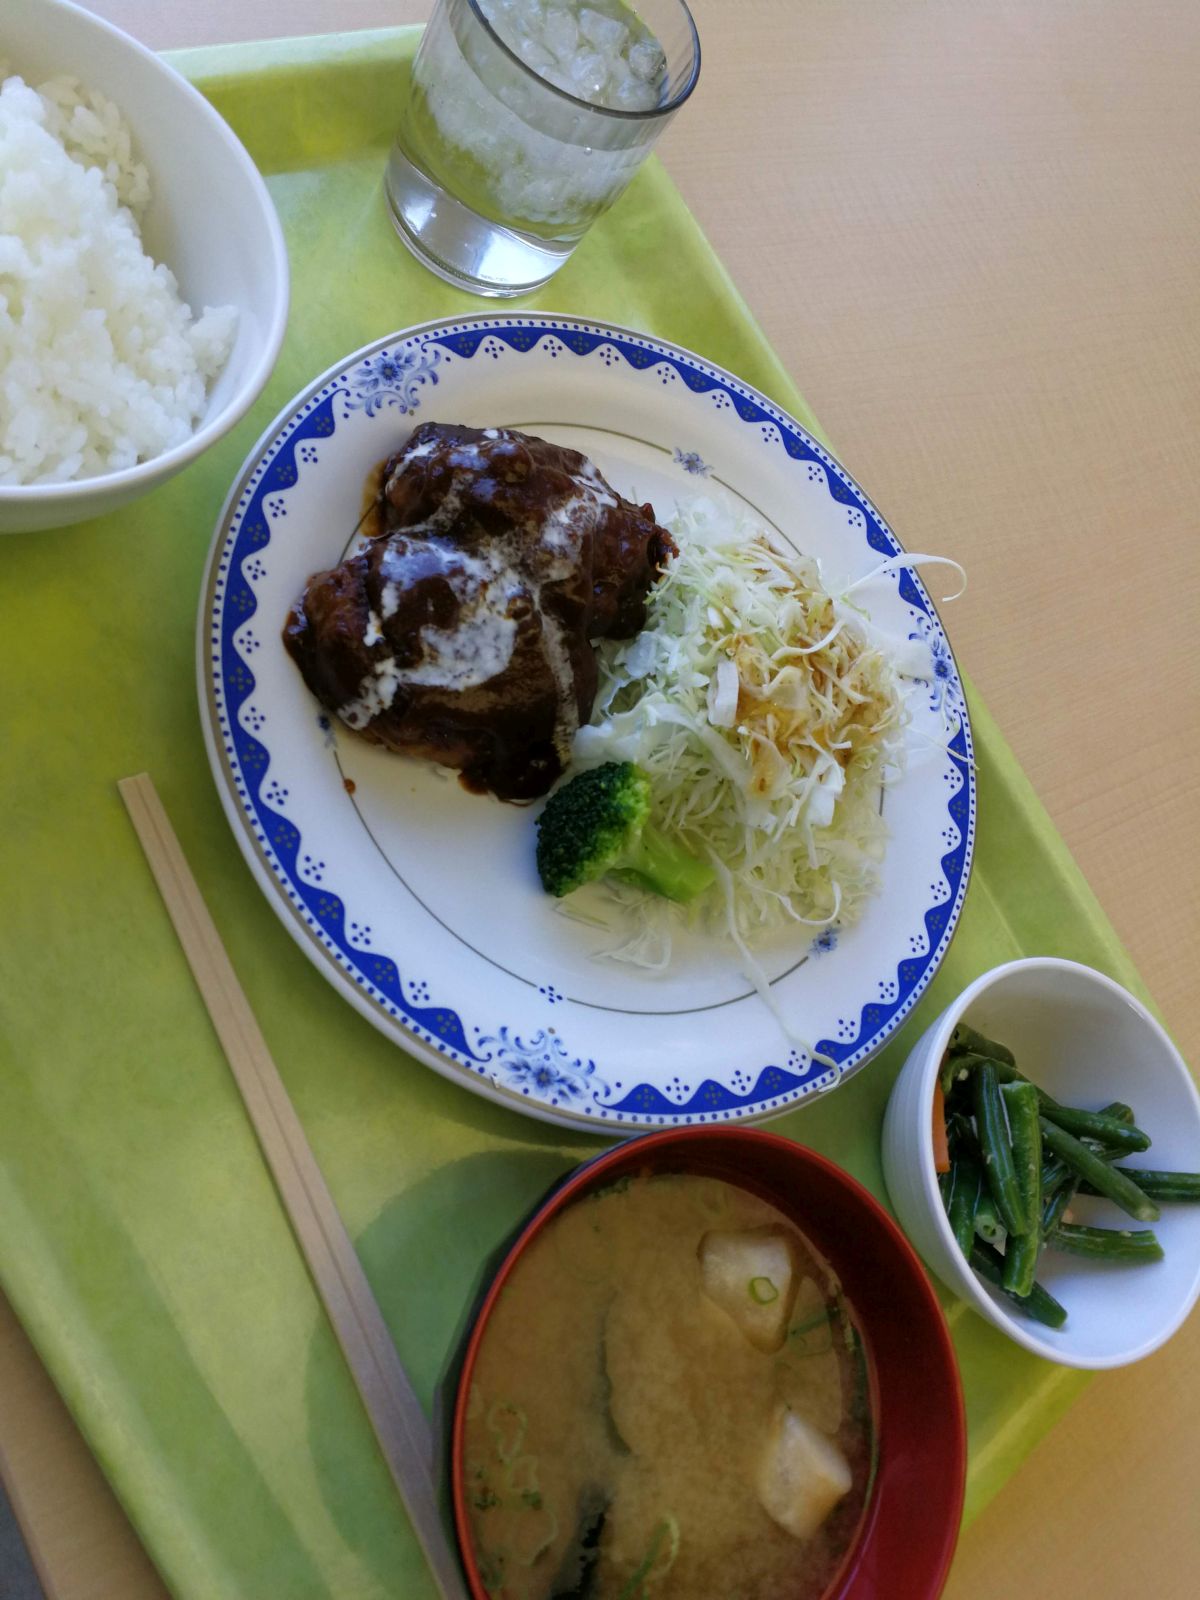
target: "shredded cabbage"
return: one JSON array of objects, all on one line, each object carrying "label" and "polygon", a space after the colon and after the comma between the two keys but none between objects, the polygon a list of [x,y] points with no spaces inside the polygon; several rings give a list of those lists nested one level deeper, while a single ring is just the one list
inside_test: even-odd
[{"label": "shredded cabbage", "polygon": [[887,834],[880,812],[881,788],[901,775],[907,717],[894,660],[858,609],[825,591],[817,561],[785,554],[744,514],[701,498],[680,509],[670,527],[680,550],[648,597],[646,625],[636,639],[600,645],[600,680],[593,721],[576,734],[573,757],[582,765],[632,759],[651,776],[654,824],[718,868],[718,882],[687,910],[611,885],[602,906],[593,898],[591,920],[617,927],[603,909],[627,908],[610,955],[657,968],[669,961],[671,924],[683,915],[730,936],[762,992],[767,988],[747,947],[787,925],[849,925],[877,887]]}]

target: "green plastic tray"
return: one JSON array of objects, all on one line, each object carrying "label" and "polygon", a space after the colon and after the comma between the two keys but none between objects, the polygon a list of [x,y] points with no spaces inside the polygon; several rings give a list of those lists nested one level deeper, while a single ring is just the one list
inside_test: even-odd
[{"label": "green plastic tray", "polygon": [[[419,269],[392,235],[380,183],[416,33],[399,31],[187,52],[174,58],[229,119],[267,175],[292,251],[293,316],[270,387],[241,428],[180,477],[131,509],[77,529],[5,539],[0,574],[3,829],[0,844],[0,1273],[7,1292],[171,1590],[194,1600],[432,1595],[420,1556],[265,1169],[231,1078],[114,788],[118,777],[146,768],[158,784],[419,1392],[428,1403],[485,1261],[551,1181],[598,1146],[495,1107],[410,1060],[373,1030],[309,965],[250,878],[221,810],[202,747],[194,688],[194,628],[200,577],[215,518],[242,457],[282,403],[336,358],[395,328],[480,306]],[[893,1077],[925,1022],[984,967],[1026,952],[1071,955],[1139,988],[1128,959],[984,708],[972,697],[981,815],[973,880],[954,945],[928,995],[885,1053],[834,1095],[773,1125],[833,1157],[882,1196],[878,1149],[882,1113]],[[663,171],[652,161],[536,304],[641,328],[693,348],[764,390],[816,432],[820,430]],[[966,1390],[970,1432],[969,1516],[977,1513],[1086,1381],[1024,1354],[959,1303],[947,1302]]]}]

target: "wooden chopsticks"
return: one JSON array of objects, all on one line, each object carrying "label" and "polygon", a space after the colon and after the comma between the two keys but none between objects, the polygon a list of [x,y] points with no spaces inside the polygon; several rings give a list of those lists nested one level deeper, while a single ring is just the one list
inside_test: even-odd
[{"label": "wooden chopsticks", "polygon": [[369,1284],[300,1123],[151,779],[145,773],[122,780],[117,784],[235,1078],[296,1237],[342,1349],[378,1441],[441,1594],[447,1600],[469,1600],[461,1569],[439,1514],[432,1431],[397,1353]]}]

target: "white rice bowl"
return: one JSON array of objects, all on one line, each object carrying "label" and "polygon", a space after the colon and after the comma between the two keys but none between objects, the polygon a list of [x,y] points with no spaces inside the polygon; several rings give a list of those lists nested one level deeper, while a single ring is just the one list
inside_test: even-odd
[{"label": "white rice bowl", "polygon": [[0,65],[0,470],[0,485],[54,484],[101,476],[153,459],[191,437],[204,411],[207,386],[221,370],[233,346],[238,314],[234,307],[205,308],[197,318],[182,300],[172,272],[143,252],[137,218],[150,197],[146,170],[135,158],[129,130],[114,103],[65,76],[33,88]]}]

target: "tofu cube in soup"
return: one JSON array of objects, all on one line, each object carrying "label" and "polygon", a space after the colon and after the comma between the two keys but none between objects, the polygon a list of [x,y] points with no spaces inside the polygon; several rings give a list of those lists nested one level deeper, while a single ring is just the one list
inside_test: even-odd
[{"label": "tofu cube in soup", "polygon": [[770,1227],[738,1231],[713,1231],[704,1235],[699,1250],[703,1291],[708,1298],[730,1316],[742,1333],[756,1348],[770,1353],[782,1348],[794,1295],[795,1272],[791,1243],[783,1232]]},{"label": "tofu cube in soup", "polygon": [[[812,1276],[802,1276],[796,1291],[785,1343],[775,1362],[778,1397],[825,1434],[835,1435],[843,1422],[844,1408],[841,1366],[845,1353],[841,1318]],[[843,1344],[841,1355],[837,1346]]]},{"label": "tofu cube in soup", "polygon": [[761,1505],[775,1522],[798,1539],[809,1539],[853,1486],[850,1466],[835,1442],[788,1407],[780,1407],[759,1464],[757,1487]]},{"label": "tofu cube in soup", "polygon": [[710,1177],[674,1172],[633,1177],[579,1196],[530,1241],[495,1303],[473,1369],[461,1464],[475,1557],[492,1600],[803,1600],[825,1597],[856,1535],[871,1479],[872,1424],[863,1342],[830,1265],[782,1211],[752,1193]]}]

